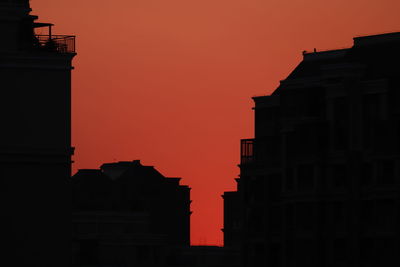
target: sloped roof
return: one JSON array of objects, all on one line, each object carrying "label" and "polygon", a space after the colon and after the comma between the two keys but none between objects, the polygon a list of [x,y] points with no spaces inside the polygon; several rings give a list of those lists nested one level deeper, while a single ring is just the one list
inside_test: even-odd
[{"label": "sloped roof", "polygon": [[[378,35],[358,37],[354,38],[354,46],[347,49],[333,50],[308,53],[303,53],[303,59],[289,75],[284,81],[288,81],[322,76],[324,67],[331,65],[342,63],[357,63],[365,66],[365,77],[373,78],[398,73],[398,68],[393,65],[398,64],[400,47],[400,32],[395,33],[391,33]],[[285,87],[284,85],[280,85],[273,93],[272,95],[279,95],[280,93]]]}]

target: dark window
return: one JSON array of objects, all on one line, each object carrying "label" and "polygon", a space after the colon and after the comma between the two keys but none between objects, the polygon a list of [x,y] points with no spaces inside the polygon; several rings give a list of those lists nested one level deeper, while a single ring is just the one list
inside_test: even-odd
[{"label": "dark window", "polygon": [[301,190],[309,190],[314,188],[314,166],[311,164],[303,164],[305,165],[300,165],[297,170],[297,181],[298,189]]},{"label": "dark window", "polygon": [[312,240],[308,239],[299,239],[297,240],[296,249],[296,266],[303,267],[310,266],[314,266],[314,259],[316,258],[316,254],[314,248]]},{"label": "dark window", "polygon": [[[259,156],[261,159],[265,159],[267,162],[267,164],[279,164],[279,163],[281,159],[281,137],[279,136],[272,136],[265,140],[264,141],[265,147],[262,152],[260,152],[261,155]],[[259,154],[258,150],[255,151]]]},{"label": "dark window", "polygon": [[267,177],[268,181],[268,197],[270,201],[279,201],[282,190],[282,182],[281,175],[279,174],[272,174]]},{"label": "dark window", "polygon": [[87,239],[89,240],[83,240],[79,241],[79,246],[78,261],[80,265],[94,265],[98,264],[99,258],[99,244],[97,240],[93,240]]},{"label": "dark window", "polygon": [[371,186],[373,183],[373,170],[374,172],[373,164],[371,163],[363,163],[361,173],[360,182],[362,186]]},{"label": "dark window", "polygon": [[300,105],[299,101],[302,97],[303,92],[291,90],[290,92],[288,91],[283,94],[282,93],[281,100],[282,106],[282,110],[284,117],[289,118],[291,118],[299,116],[300,110]]},{"label": "dark window", "polygon": [[374,133],[376,122],[380,119],[382,111],[381,102],[381,96],[377,94],[368,94],[363,96],[363,137],[364,135],[363,141],[365,148],[369,148],[372,146],[374,138]]},{"label": "dark window", "polygon": [[363,96],[363,117],[364,121],[372,121],[381,118],[382,110],[381,99],[382,95],[376,94],[367,94]]},{"label": "dark window", "polygon": [[254,234],[261,232],[264,230],[264,215],[260,210],[256,208],[252,208],[249,212],[248,217],[248,224],[251,232]]},{"label": "dark window", "polygon": [[265,187],[264,185],[265,181],[265,177],[261,176],[257,176],[255,180],[253,181],[254,187],[253,185],[253,190],[255,201],[262,201],[264,200],[265,192]]},{"label": "dark window", "polygon": [[361,228],[362,228],[364,232],[371,231],[373,230],[375,226],[374,219],[375,219],[374,214],[374,202],[371,200],[363,200],[361,203]]},{"label": "dark window", "polygon": [[381,266],[394,266],[396,265],[392,265],[397,262],[398,256],[398,251],[396,241],[396,239],[392,238],[378,238],[375,242],[375,247],[378,265]]},{"label": "dark window", "polygon": [[300,202],[296,204],[296,228],[302,231],[309,231],[313,229],[314,228],[315,220],[313,203],[311,202]]},{"label": "dark window", "polygon": [[[397,144],[397,151],[400,152],[400,121],[398,121],[397,124],[397,138],[396,136]],[[400,105],[398,105],[399,106],[400,108]],[[400,91],[399,89],[398,91]]]},{"label": "dark window", "polygon": [[364,238],[360,240],[360,260],[362,264],[362,266],[372,266],[370,267],[376,266],[374,262],[375,249],[374,245],[374,240],[371,238]]},{"label": "dark window", "polygon": [[294,175],[293,171],[294,172],[293,168],[288,168],[286,172],[286,181],[285,186],[287,191],[292,191],[294,188]]},{"label": "dark window", "polygon": [[256,136],[264,136],[276,132],[280,115],[280,111],[278,107],[271,107],[267,108],[257,108],[255,111],[255,130]]},{"label": "dark window", "polygon": [[307,91],[308,94],[305,97],[305,103],[306,115],[308,116],[317,117],[321,115],[323,109],[322,108],[323,104],[324,94],[323,96],[324,90],[321,88],[309,88]]},{"label": "dark window", "polygon": [[347,244],[346,239],[342,238],[338,239],[335,239],[333,243],[333,259],[334,263],[339,264],[337,263],[342,263],[346,262],[347,258]]},{"label": "dark window", "polygon": [[298,153],[300,145],[299,144],[298,137],[296,134],[296,132],[289,132],[287,135],[286,142],[287,150],[287,154],[292,155]]},{"label": "dark window", "polygon": [[377,184],[382,185],[390,185],[394,184],[395,180],[395,176],[394,173],[395,169],[395,165],[393,160],[382,160],[378,162],[378,163]]},{"label": "dark window", "polygon": [[396,216],[395,201],[392,199],[380,199],[376,201],[376,208],[377,216],[376,214],[377,227],[381,230],[385,231],[389,231],[394,230],[394,228],[396,224]]},{"label": "dark window", "polygon": [[269,214],[270,230],[274,233],[280,232],[282,225],[282,210],[280,206],[271,206],[269,210]]},{"label": "dark window", "polygon": [[343,164],[337,164],[339,165],[335,165],[332,167],[333,185],[336,188],[344,188],[348,185],[347,166]]},{"label": "dark window", "polygon": [[295,220],[294,213],[294,205],[291,203],[290,203],[285,206],[285,223],[287,227],[288,230],[292,230],[293,229],[295,224],[294,221]]},{"label": "dark window", "polygon": [[261,265],[262,267],[264,261],[265,253],[265,246],[261,243],[254,245],[255,259],[255,264],[257,265]]},{"label": "dark window", "polygon": [[348,145],[348,135],[349,131],[348,118],[348,105],[346,97],[339,97],[334,100],[333,107],[333,144],[335,150],[343,150],[347,149]]},{"label": "dark window", "polygon": [[346,212],[345,203],[342,201],[336,201],[338,202],[333,202],[332,211],[333,215],[333,219],[334,227],[338,230],[344,230],[346,222]]},{"label": "dark window", "polygon": [[282,255],[281,250],[282,252],[281,245],[279,244],[271,244],[269,250],[269,261],[268,266],[274,266],[278,267],[282,266]]},{"label": "dark window", "polygon": [[148,261],[150,254],[149,256],[149,252],[150,252],[148,247],[144,245],[139,245],[141,246],[137,246],[137,259],[139,263],[144,263]]},{"label": "dark window", "polygon": [[285,256],[286,266],[290,267],[295,265],[295,247],[294,243],[295,243],[293,239],[290,239],[286,241],[286,254]]}]

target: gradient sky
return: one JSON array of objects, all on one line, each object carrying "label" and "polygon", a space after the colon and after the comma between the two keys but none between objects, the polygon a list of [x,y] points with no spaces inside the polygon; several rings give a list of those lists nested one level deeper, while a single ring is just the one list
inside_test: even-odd
[{"label": "gradient sky", "polygon": [[32,14],[39,15],[41,22],[51,22],[55,24],[54,33],[77,35],[77,56],[74,61],[73,84],[73,144],[76,148],[74,172],[80,168],[96,168],[106,162],[140,159],[144,165],[153,165],[166,176],[183,176],[182,182],[192,187],[192,244],[222,245],[222,192],[236,189],[234,179],[239,173],[239,139],[253,137],[252,96],[270,94],[301,60],[301,50],[321,50],[341,48],[352,46],[352,37],[400,30],[400,0],[273,0],[85,0],[31,0]]}]

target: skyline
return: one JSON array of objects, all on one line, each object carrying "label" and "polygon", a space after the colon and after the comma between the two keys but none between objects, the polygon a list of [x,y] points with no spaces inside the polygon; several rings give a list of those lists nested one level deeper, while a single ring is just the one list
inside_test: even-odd
[{"label": "skyline", "polygon": [[[354,36],[396,31],[400,21],[395,12],[400,6],[395,0],[364,4],[366,12],[364,17],[352,17],[351,7],[341,16],[345,21],[334,22],[337,13],[324,11],[307,21],[307,13],[300,15],[300,10],[308,9],[298,1],[292,1],[298,6],[281,19],[278,11],[275,16],[265,18],[266,4],[259,1],[247,1],[248,5],[255,5],[246,9],[236,1],[222,1],[213,4],[214,10],[207,9],[211,1],[202,2],[195,6],[183,1],[171,1],[165,4],[158,1],[134,2],[120,1],[128,6],[119,14],[122,5],[114,6],[110,3],[63,1],[34,0],[30,2],[34,14],[38,15],[41,22],[55,22],[54,31],[77,35],[77,51],[79,56],[75,60],[73,78],[73,143],[76,148],[74,170],[82,168],[96,168],[104,162],[141,159],[146,165],[154,165],[168,176],[180,176],[192,189],[192,244],[221,244],[222,240],[222,192],[235,189],[234,179],[240,171],[236,166],[239,162],[239,139],[252,137],[253,122],[251,97],[271,93],[301,58],[301,51],[323,50],[350,47]],[[287,18],[293,19],[291,25],[282,25],[281,30],[263,28],[273,22],[282,22]],[[317,27],[315,23],[329,13],[324,24]],[[343,1],[331,4],[337,10],[341,9]],[[278,3],[274,7],[283,12],[285,3]],[[372,20],[375,12],[380,20],[377,26]],[[210,21],[202,21],[202,11],[209,16]],[[355,25],[344,28],[346,20],[353,21]],[[121,45],[121,49],[109,50],[116,43]],[[122,15],[134,14],[132,22]],[[100,28],[102,20],[107,22],[103,32]],[[230,3],[226,10],[220,3]],[[93,3],[97,5],[96,13],[91,8]],[[197,151],[195,158],[188,158],[193,152]],[[323,8],[324,4],[320,3],[313,8]],[[123,21],[111,21],[116,18]]]}]

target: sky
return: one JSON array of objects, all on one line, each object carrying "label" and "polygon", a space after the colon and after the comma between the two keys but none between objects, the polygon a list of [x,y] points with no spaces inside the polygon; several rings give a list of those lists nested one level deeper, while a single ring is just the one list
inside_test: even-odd
[{"label": "sky", "polygon": [[182,177],[181,183],[192,187],[191,241],[193,245],[223,245],[223,209],[222,192],[236,190],[235,178],[239,176],[239,140],[253,137],[252,96],[269,95],[302,59],[302,51],[325,50],[351,47],[353,37],[397,31],[400,31],[400,1],[396,0],[144,0],[31,0],[32,14],[39,16],[39,21],[55,23],[53,33],[77,35],[77,56],[74,60],[72,99],[72,139],[75,149],[73,172],[82,168],[98,168],[102,163],[140,159],[143,165],[152,165],[167,177]]}]

